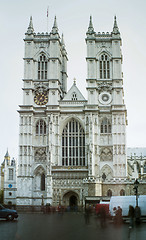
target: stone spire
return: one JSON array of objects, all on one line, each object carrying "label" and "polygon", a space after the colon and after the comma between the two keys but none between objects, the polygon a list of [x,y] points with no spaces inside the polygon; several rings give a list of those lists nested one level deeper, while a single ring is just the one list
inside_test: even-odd
[{"label": "stone spire", "polygon": [[32,15],[30,18],[29,28],[28,26],[27,34],[33,34],[34,30],[32,20]]},{"label": "stone spire", "polygon": [[57,24],[56,15],[54,19],[54,24],[52,28],[52,33],[54,34],[58,33],[58,28]]},{"label": "stone spire", "polygon": [[4,157],[4,161],[8,166],[10,163],[10,156],[8,152],[8,148],[7,151]]},{"label": "stone spire", "polygon": [[94,34],[95,33],[94,30],[92,22],[92,16],[90,16],[89,26],[88,29],[87,34]]},{"label": "stone spire", "polygon": [[65,46],[64,37],[62,33],[61,43],[62,47],[62,51],[63,55],[67,55],[66,49]]},{"label": "stone spire", "polygon": [[120,34],[119,29],[117,24],[116,15],[114,18],[114,25],[112,33],[115,34]]},{"label": "stone spire", "polygon": [[7,151],[4,157],[6,158],[10,158],[10,156],[8,152],[8,148]]}]

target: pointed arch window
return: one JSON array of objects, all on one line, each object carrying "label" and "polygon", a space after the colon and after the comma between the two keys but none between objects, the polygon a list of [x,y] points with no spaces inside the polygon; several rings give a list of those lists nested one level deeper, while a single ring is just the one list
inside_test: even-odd
[{"label": "pointed arch window", "polygon": [[63,130],[62,137],[62,165],[69,166],[85,166],[85,134],[84,130],[79,122],[73,119],[72,120],[68,122]]},{"label": "pointed arch window", "polygon": [[110,77],[110,63],[109,58],[106,54],[102,54],[100,58],[100,78],[103,79],[109,79]]},{"label": "pointed arch window", "polygon": [[41,175],[41,191],[45,191],[45,174],[43,172]]},{"label": "pointed arch window", "polygon": [[46,133],[46,125],[45,121],[41,119],[42,120],[38,120],[36,124],[36,135],[45,135]]},{"label": "pointed arch window", "polygon": [[47,71],[48,65],[46,56],[43,54],[41,54],[40,58],[39,56],[38,65],[38,78],[39,80],[43,79],[47,79]]},{"label": "pointed arch window", "polygon": [[110,197],[112,196],[112,191],[109,189],[107,192],[107,196]]},{"label": "pointed arch window", "polygon": [[106,118],[104,118],[101,123],[101,133],[111,133],[111,125],[110,121]]},{"label": "pointed arch window", "polygon": [[121,189],[120,194],[120,196],[125,196],[125,190]]}]

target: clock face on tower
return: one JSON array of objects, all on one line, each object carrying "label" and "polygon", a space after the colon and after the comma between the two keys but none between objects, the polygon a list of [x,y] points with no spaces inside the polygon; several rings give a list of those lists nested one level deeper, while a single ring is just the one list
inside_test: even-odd
[{"label": "clock face on tower", "polygon": [[48,99],[47,92],[42,92],[44,93],[37,93],[34,97],[34,102],[38,105],[45,105],[48,101]]}]

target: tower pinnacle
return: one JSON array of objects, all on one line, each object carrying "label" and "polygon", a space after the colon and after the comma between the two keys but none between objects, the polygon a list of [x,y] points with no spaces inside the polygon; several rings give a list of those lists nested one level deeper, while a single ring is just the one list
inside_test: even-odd
[{"label": "tower pinnacle", "polygon": [[34,30],[32,20],[32,15],[30,18],[29,28],[28,26],[27,34],[33,34]]},{"label": "tower pinnacle", "polygon": [[9,165],[10,163],[10,156],[7,148],[7,151],[4,157],[4,162]]},{"label": "tower pinnacle", "polygon": [[87,34],[93,34],[94,32],[94,30],[92,22],[92,16],[90,16],[89,26],[88,29]]},{"label": "tower pinnacle", "polygon": [[58,28],[57,24],[56,15],[54,19],[54,24],[52,28],[52,33],[54,34],[58,33]]},{"label": "tower pinnacle", "polygon": [[65,48],[64,37],[62,32],[62,34],[61,43],[63,47],[64,48]]},{"label": "tower pinnacle", "polygon": [[120,34],[119,29],[117,24],[116,15],[114,18],[114,25],[112,33],[115,34]]}]

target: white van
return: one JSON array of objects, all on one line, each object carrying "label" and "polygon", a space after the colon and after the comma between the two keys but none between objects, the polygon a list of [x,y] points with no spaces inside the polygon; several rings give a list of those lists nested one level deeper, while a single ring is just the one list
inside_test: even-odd
[{"label": "white van", "polygon": [[[114,213],[113,208],[120,206],[122,209],[122,216],[128,216],[129,206],[130,205],[132,205],[135,209],[136,203],[136,196],[112,196],[110,201],[109,208],[109,209],[111,216],[114,216]],[[138,198],[138,206],[139,206],[141,210],[141,214],[142,216],[146,216],[146,195],[139,195]]]}]

